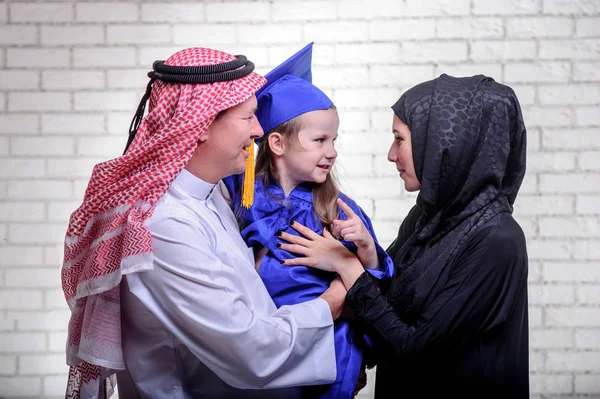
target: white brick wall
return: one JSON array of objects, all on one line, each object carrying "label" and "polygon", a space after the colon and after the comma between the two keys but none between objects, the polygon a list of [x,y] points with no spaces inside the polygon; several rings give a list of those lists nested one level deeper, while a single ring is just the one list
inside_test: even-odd
[{"label": "white brick wall", "polygon": [[[108,2],[59,0],[39,2],[8,0],[0,4],[0,397],[62,397],[65,380],[64,351],[68,313],[60,288],[59,269],[67,217],[80,203],[93,164],[121,154],[129,123],[147,82],[146,73],[155,59],[163,59],[184,46],[205,45],[249,56],[263,74],[309,41],[314,41],[314,81],[333,96],[340,112],[339,165],[342,184],[372,218],[382,245],[389,245],[415,196],[405,192],[386,156],[390,140],[391,105],[406,88],[444,72],[461,75],[483,73],[514,87],[522,102],[528,131],[528,172],[514,211],[527,234],[530,262],[531,391],[534,398],[600,397],[600,0],[342,0],[300,1],[277,0],[133,1]],[[360,395],[372,397],[374,377]]]}]

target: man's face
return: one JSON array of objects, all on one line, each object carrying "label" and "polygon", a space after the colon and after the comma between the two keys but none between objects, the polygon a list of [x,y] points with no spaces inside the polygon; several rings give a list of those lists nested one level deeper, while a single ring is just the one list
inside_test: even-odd
[{"label": "man's face", "polygon": [[215,167],[221,171],[223,177],[244,172],[246,164],[246,159],[250,153],[245,149],[251,144],[251,139],[262,137],[264,133],[255,115],[257,104],[256,95],[252,95],[248,100],[227,110],[222,117],[212,123],[206,133],[207,142],[210,146],[215,155],[216,161]]}]

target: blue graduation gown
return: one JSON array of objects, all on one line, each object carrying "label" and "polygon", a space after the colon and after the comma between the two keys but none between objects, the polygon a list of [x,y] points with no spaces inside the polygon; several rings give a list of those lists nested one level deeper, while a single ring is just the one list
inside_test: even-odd
[{"label": "blue graduation gown", "polygon": [[[286,198],[282,187],[275,181],[265,188],[261,178],[255,181],[254,203],[250,209],[241,208],[241,187],[243,175],[235,175],[223,179],[232,197],[232,207],[240,222],[241,235],[248,245],[254,249],[255,253],[266,247],[268,251],[261,261],[258,272],[277,307],[304,302],[319,297],[326,289],[337,274],[303,266],[285,266],[279,261],[296,256],[275,246],[281,241],[275,234],[280,230],[296,235],[300,234],[290,227],[291,220],[301,223],[317,233],[322,234],[323,224],[315,213],[312,200],[312,183],[299,184]],[[364,334],[356,330],[348,320],[337,320],[334,329],[337,371],[336,381],[332,384],[324,386],[303,387],[305,397],[325,398],[352,398],[362,363],[363,351],[370,343]],[[359,216],[373,237],[376,245],[379,264],[377,269],[366,269],[377,279],[392,278],[394,268],[392,260],[378,243],[370,219],[356,203],[341,193],[340,197]],[[355,254],[357,249],[354,243],[346,241],[340,242]],[[346,215],[341,209],[339,219],[347,219]]]}]

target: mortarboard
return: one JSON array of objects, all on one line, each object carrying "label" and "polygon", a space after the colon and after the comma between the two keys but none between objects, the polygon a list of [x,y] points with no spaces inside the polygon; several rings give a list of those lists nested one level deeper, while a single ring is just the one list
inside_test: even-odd
[{"label": "mortarboard", "polygon": [[266,134],[279,125],[299,115],[312,111],[329,109],[333,104],[326,94],[312,84],[312,75],[311,66],[313,41],[264,76],[268,81],[256,94],[258,105],[256,116]]}]

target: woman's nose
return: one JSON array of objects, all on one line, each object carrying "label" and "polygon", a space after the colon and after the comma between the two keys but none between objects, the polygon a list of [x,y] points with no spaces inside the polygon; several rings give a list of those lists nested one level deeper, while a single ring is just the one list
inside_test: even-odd
[{"label": "woman's nose", "polygon": [[389,152],[388,150],[388,155],[387,157],[388,161],[395,163],[398,159],[397,157],[397,153],[395,149],[394,142],[390,147]]}]

